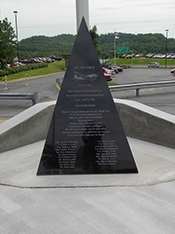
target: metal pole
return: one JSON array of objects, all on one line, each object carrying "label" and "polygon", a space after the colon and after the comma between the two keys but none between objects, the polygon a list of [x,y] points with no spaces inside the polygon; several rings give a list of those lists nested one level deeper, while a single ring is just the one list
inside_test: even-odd
[{"label": "metal pole", "polygon": [[18,40],[18,33],[17,20],[17,15],[18,11],[13,11],[13,12],[15,15],[15,20],[16,30],[17,44],[17,57],[19,63],[19,53]]},{"label": "metal pole", "polygon": [[89,1],[87,0],[76,0],[76,8],[77,24],[77,33],[82,19],[82,17],[84,17],[88,28],[89,28]]},{"label": "metal pole", "polygon": [[133,49],[132,52],[131,64],[133,67]]},{"label": "metal pole", "polygon": [[116,65],[116,44],[115,31],[114,32],[114,65]]},{"label": "metal pole", "polygon": [[167,67],[167,45],[168,31],[170,30],[166,29],[165,32],[166,30],[166,47],[165,60],[165,67]]}]

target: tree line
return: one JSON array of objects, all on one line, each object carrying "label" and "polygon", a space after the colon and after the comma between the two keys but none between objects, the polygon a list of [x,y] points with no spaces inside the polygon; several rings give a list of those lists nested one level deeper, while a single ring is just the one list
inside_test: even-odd
[{"label": "tree line", "polygon": [[[76,35],[68,34],[58,35],[53,37],[41,36],[34,36],[30,38],[24,39],[19,42],[19,48],[20,58],[30,58],[39,56],[42,57],[46,57],[50,55],[61,56],[63,57],[71,53],[72,48],[76,37]],[[159,53],[163,54],[168,53],[175,53],[175,39],[171,38],[166,39],[166,37],[162,34],[155,33],[155,34],[150,33],[148,34],[139,34],[119,33],[119,38],[116,42],[116,47],[130,47],[130,53],[138,54],[139,53],[146,54],[153,53],[157,54]],[[95,38],[96,48],[99,55],[108,54],[114,50],[114,33],[109,33],[107,34],[103,34],[99,35]]]},{"label": "tree line", "polygon": [[53,36],[55,37],[41,36],[33,36],[29,38],[21,40],[19,43],[19,50],[20,58],[24,58],[43,57],[47,57],[53,55],[57,57],[68,54],[70,54],[75,40],[75,36],[70,34],[61,34],[63,35]]},{"label": "tree line", "polygon": [[[75,41],[76,35],[68,34],[63,34],[52,37],[44,36],[33,36],[29,38],[24,39],[17,43],[15,32],[7,18],[3,19],[5,20],[0,20],[0,68],[5,69],[8,63],[12,63],[15,56],[17,56],[17,47],[19,54],[19,59],[30,59],[36,57],[47,57],[53,55],[57,57],[61,57],[68,58],[71,53],[73,45]],[[153,53],[157,54],[159,53],[163,54],[167,53],[171,53],[175,54],[175,39],[171,38],[167,38],[162,34],[155,33],[141,34],[119,33],[119,39],[115,40],[116,47],[130,47],[130,53],[136,54],[140,53],[144,54]],[[99,56],[101,55],[104,58],[108,56],[111,52],[114,53],[114,33],[111,33],[98,35],[96,25],[90,31],[91,36],[95,47]]]},{"label": "tree line", "polygon": [[[157,53],[165,54],[167,48],[167,53],[175,53],[175,39],[171,38],[166,39],[166,37],[162,34],[155,33],[155,34],[150,33],[146,34],[140,34],[134,35],[136,34],[123,33],[119,33],[119,38],[116,42],[116,47],[130,47],[130,51],[135,54],[147,54],[152,53],[159,54]],[[103,51],[108,52],[110,47],[110,50],[113,50],[114,46],[114,37],[112,33],[107,33],[109,34],[103,34],[99,36],[99,43]]]}]

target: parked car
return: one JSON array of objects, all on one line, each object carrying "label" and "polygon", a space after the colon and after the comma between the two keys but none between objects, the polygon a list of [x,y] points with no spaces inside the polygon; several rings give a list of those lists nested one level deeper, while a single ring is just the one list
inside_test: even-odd
[{"label": "parked car", "polygon": [[115,65],[111,68],[116,69],[119,71],[117,72],[122,72],[123,71],[123,67],[119,65]]},{"label": "parked car", "polygon": [[147,53],[146,58],[151,58],[156,54],[148,54]]},{"label": "parked car", "polygon": [[112,75],[111,74],[107,72],[105,68],[102,68],[104,75],[107,81],[111,81],[112,79]]},{"label": "parked car", "polygon": [[12,64],[7,64],[7,67],[11,67],[18,66],[18,64],[14,62],[10,63]]},{"label": "parked car", "polygon": [[175,68],[171,70],[170,73],[175,75]]},{"label": "parked car", "polygon": [[111,81],[112,79],[111,75],[109,74],[104,73],[104,75],[107,81]]},{"label": "parked car", "polygon": [[118,72],[117,68],[114,67],[110,64],[102,64],[102,67],[106,68],[112,71],[113,74],[117,74]]},{"label": "parked car", "polygon": [[119,72],[117,68],[112,66],[111,68],[114,72],[114,74],[120,73]]},{"label": "parked car", "polygon": [[169,58],[174,59],[175,59],[175,54],[172,54],[174,55],[170,55],[172,56]]},{"label": "parked car", "polygon": [[149,68],[159,68],[160,66],[161,65],[157,62],[153,62],[149,64],[148,67]]},{"label": "parked car", "polygon": [[114,70],[103,67],[102,68],[104,73],[111,74],[109,75],[114,75],[115,74]]},{"label": "parked car", "polygon": [[135,57],[137,58],[141,58],[147,56],[143,54],[136,54]]}]

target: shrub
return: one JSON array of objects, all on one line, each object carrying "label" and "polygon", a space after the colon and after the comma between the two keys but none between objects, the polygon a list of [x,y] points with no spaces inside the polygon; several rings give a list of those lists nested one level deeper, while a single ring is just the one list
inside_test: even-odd
[{"label": "shrub", "polygon": [[0,77],[6,77],[4,76],[9,74],[8,71],[4,70],[0,70]]},{"label": "shrub", "polygon": [[35,64],[30,64],[18,66],[13,66],[9,68],[7,68],[4,70],[0,70],[0,77],[2,77],[6,75],[18,73],[22,71],[32,70],[41,68],[48,67],[48,64],[46,63],[33,63]]}]

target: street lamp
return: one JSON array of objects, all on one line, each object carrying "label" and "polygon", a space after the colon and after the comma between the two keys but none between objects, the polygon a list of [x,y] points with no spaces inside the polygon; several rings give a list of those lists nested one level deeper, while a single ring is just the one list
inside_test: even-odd
[{"label": "street lamp", "polygon": [[170,30],[167,29],[165,30],[166,34],[166,46],[165,50],[166,48],[165,59],[165,67],[167,67],[167,46],[168,32]]},{"label": "street lamp", "polygon": [[15,15],[15,20],[16,30],[17,44],[17,57],[19,63],[19,53],[18,40],[18,33],[17,20],[17,15],[18,11],[13,11],[13,12]]}]

